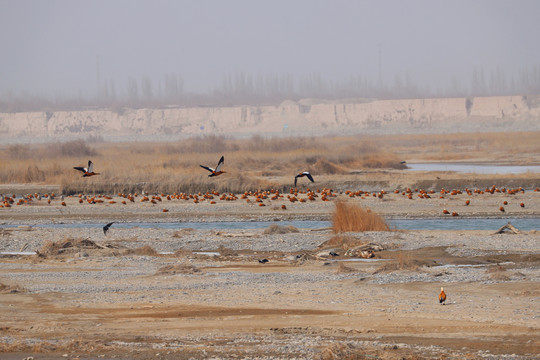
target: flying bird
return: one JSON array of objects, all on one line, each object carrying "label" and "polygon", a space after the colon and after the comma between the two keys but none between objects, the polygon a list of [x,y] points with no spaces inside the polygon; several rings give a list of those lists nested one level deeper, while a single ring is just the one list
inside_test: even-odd
[{"label": "flying bird", "polygon": [[305,172],[300,173],[295,176],[295,188],[297,185],[297,180],[299,177],[303,177],[305,176],[312,182],[314,182],[314,180],[312,176],[309,172],[305,171]]},{"label": "flying bird", "polygon": [[439,302],[443,305],[445,305],[446,297],[446,295],[444,291],[443,287],[441,287],[441,291],[439,295]]},{"label": "flying bird", "polygon": [[95,175],[100,175],[99,173],[95,173],[93,169],[93,164],[91,160],[88,161],[88,166],[87,168],[81,167],[74,167],[74,169],[78,170],[82,172],[83,172],[83,177],[87,177]]},{"label": "flying bird", "polygon": [[215,169],[205,166],[201,165],[199,166],[211,172],[211,174],[207,176],[210,176],[208,177],[218,176],[226,172],[221,170],[222,167],[224,162],[224,156],[222,156],[219,161],[217,166]]},{"label": "flying bird", "polygon": [[107,224],[103,227],[103,231],[106,236],[107,232],[111,226],[114,222],[111,222]]}]

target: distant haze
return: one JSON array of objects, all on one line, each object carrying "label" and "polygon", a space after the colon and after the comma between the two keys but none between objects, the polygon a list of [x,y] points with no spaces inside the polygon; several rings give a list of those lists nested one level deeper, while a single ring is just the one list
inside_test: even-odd
[{"label": "distant haze", "polygon": [[235,92],[269,94],[276,91],[303,96],[349,96],[384,95],[385,88],[399,96],[471,95],[540,92],[540,0],[391,1],[241,0],[174,1],[108,0],[0,0],[0,104],[27,97],[40,97],[50,99],[87,99],[168,98],[173,100],[181,94],[205,94]]}]

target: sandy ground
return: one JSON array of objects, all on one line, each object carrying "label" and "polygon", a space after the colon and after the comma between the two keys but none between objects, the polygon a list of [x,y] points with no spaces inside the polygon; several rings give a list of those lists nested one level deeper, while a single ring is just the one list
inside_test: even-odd
[{"label": "sandy ground", "polygon": [[[58,197],[48,205],[44,199],[0,210],[1,224],[0,251],[40,251],[44,255],[0,257],[0,359],[22,359],[28,355],[38,359],[74,358],[87,359],[188,359],[219,358],[272,359],[291,358],[324,359],[539,358],[540,350],[540,232],[532,230],[518,234],[489,231],[397,231],[346,234],[357,244],[376,244],[375,259],[351,261],[342,242],[323,245],[336,236],[329,230],[301,229],[297,232],[264,234],[264,230],[206,230],[120,229],[113,226],[106,237],[100,228],[58,229],[18,226],[22,224],[159,221],[274,220],[307,219],[330,220],[337,197],[359,203],[389,218],[444,218],[443,208],[465,217],[540,217],[540,193],[529,190],[512,195],[506,193],[482,194],[433,194],[429,200],[390,192],[381,199],[372,195],[352,198],[343,193],[325,203],[320,200],[290,203],[285,196],[282,200],[264,200],[265,206],[243,200],[194,203],[190,200],[122,203],[117,195],[99,204],[78,203],[79,197],[66,197],[64,207]],[[449,296],[446,305],[440,305],[437,297],[442,286]],[[44,244],[64,241],[64,246],[47,252]],[[498,210],[506,200],[505,213]],[[199,255],[199,251],[220,253]],[[340,254],[336,257],[329,256],[330,251]],[[146,245],[163,254],[153,253]]]}]

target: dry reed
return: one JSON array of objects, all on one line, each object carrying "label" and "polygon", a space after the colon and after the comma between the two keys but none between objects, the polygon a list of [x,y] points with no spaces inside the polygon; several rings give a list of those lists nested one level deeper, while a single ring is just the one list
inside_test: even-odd
[{"label": "dry reed", "polygon": [[[146,192],[203,192],[212,190],[238,193],[255,190],[274,188],[286,191],[291,185],[288,180],[275,180],[277,176],[287,179],[298,171],[310,170],[317,179],[318,175],[337,175],[367,168],[404,168],[400,161],[412,157],[418,160],[460,160],[486,157],[518,163],[537,160],[540,149],[537,132],[524,132],[511,135],[499,133],[353,136],[306,138],[267,138],[256,136],[250,139],[232,139],[221,136],[200,137],[165,143],[99,143],[99,151],[94,143],[82,140],[50,144],[0,145],[0,183],[24,183],[61,184],[65,194],[85,193]],[[225,174],[217,178],[208,178],[206,171],[200,168],[200,164],[214,167],[221,155],[225,155]],[[90,158],[100,176],[83,179],[73,166],[85,166]],[[319,187],[326,185],[316,180]]]},{"label": "dry reed", "polygon": [[359,205],[349,204],[343,201],[336,201],[335,206],[335,211],[332,218],[332,228],[335,234],[346,232],[382,231],[390,231],[390,229],[384,218],[368,209],[365,209]]}]

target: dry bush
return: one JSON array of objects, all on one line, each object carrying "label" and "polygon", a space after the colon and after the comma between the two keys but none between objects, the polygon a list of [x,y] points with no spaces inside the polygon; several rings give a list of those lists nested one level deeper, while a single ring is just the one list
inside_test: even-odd
[{"label": "dry bush", "polygon": [[15,293],[24,292],[25,290],[21,287],[17,285],[8,285],[1,283],[0,284],[0,294]]},{"label": "dry bush", "polygon": [[37,252],[38,256],[43,257],[59,255],[66,254],[72,254],[77,252],[83,249],[103,249],[103,247],[98,245],[94,242],[88,239],[77,238],[77,239],[67,237],[62,240],[56,241],[47,240]]},{"label": "dry bush", "polygon": [[89,157],[97,155],[97,152],[93,149],[84,141],[85,140],[80,139],[76,140],[62,143],[57,143],[47,144],[43,150],[42,157],[48,157],[55,158],[60,156],[69,157]]},{"label": "dry bush", "polygon": [[159,275],[167,275],[186,274],[191,275],[197,273],[201,273],[201,270],[195,266],[190,264],[178,264],[174,265],[167,265],[162,267],[158,269],[156,274]]},{"label": "dry bush", "polygon": [[271,224],[268,228],[263,231],[263,234],[267,235],[274,234],[299,233],[299,229],[291,225],[283,226],[276,224]]},{"label": "dry bush", "polygon": [[310,172],[314,173],[315,174],[331,174],[329,175],[338,174],[344,174],[348,172],[343,168],[330,162],[327,160],[323,159],[319,159],[317,162],[309,167]]},{"label": "dry bush", "polygon": [[195,229],[191,228],[185,228],[175,231],[172,237],[177,238],[181,238],[184,236],[193,234],[195,231]]},{"label": "dry bush", "polygon": [[7,151],[6,151],[9,158],[14,159],[20,160],[21,159],[26,159],[30,158],[32,153],[31,148],[29,145],[25,145],[17,144],[16,145],[12,145],[8,146]]},{"label": "dry bush", "polygon": [[233,257],[238,256],[238,252],[232,249],[225,247],[222,245],[220,245],[217,251],[218,253],[219,251],[220,256],[231,256]]},{"label": "dry bush", "polygon": [[188,249],[181,248],[176,251],[175,250],[174,256],[179,257],[185,257],[193,254],[193,251]]},{"label": "dry bush", "polygon": [[126,251],[126,254],[130,255],[147,256],[158,256],[159,254],[157,251],[150,246],[146,245],[135,249],[130,249]]},{"label": "dry bush", "polygon": [[390,229],[384,218],[368,209],[367,210],[358,205],[352,204],[348,204],[343,201],[336,201],[335,204],[336,208],[332,220],[332,226],[334,233],[351,232],[378,231],[390,231]]},{"label": "dry bush", "polygon": [[319,249],[328,249],[339,248],[345,250],[345,251],[365,244],[364,242],[359,239],[352,236],[346,235],[341,235],[339,234],[334,236],[325,242],[318,246]]},{"label": "dry bush", "polygon": [[340,274],[351,273],[357,272],[357,270],[356,269],[345,265],[343,262],[339,262],[338,265],[336,272],[336,273]]}]

